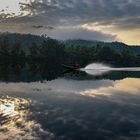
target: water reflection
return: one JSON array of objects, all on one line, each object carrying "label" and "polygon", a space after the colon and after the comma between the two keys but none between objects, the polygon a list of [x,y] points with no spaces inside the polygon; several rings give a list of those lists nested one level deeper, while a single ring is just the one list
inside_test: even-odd
[{"label": "water reflection", "polygon": [[123,95],[123,100],[125,96],[125,98],[129,98],[128,95],[130,96],[130,94],[134,94],[134,96],[140,96],[140,79],[138,78],[126,78],[126,79],[114,81],[113,84],[114,85],[110,85],[105,87],[93,88],[85,89],[85,90],[80,92],[82,95],[94,97],[101,95],[103,95],[113,97],[119,97],[119,101]]},{"label": "water reflection", "polygon": [[138,78],[128,78],[121,80],[114,81],[110,80],[75,80],[62,78],[54,80],[50,81],[47,81],[43,83],[39,82],[25,83],[0,83],[0,88],[3,92],[0,99],[1,104],[1,112],[0,121],[1,119],[0,137],[4,139],[9,138],[16,140],[21,139],[35,139],[39,140],[50,139],[56,139],[63,140],[67,139],[74,140],[100,139],[105,140],[109,140],[116,139],[114,140],[136,139],[140,137],[140,127],[139,123],[140,113],[140,85],[139,87],[140,79]]},{"label": "water reflection", "polygon": [[13,66],[9,65],[0,67],[0,79],[5,82],[0,82],[0,139],[15,140],[23,139],[36,140],[68,140],[88,140],[92,139],[97,140],[124,140],[139,139],[140,137],[140,98],[140,76],[139,72],[130,72],[126,71],[120,72],[119,71],[113,72],[99,76],[90,76],[83,72],[68,73],[62,74],[62,70],[54,66],[48,67],[48,64],[25,64],[24,66],[18,65]]},{"label": "water reflection", "polygon": [[[10,82],[25,82],[42,81],[46,80],[48,81],[56,79],[60,77],[64,77],[72,79],[78,79],[82,80],[89,79],[93,80],[94,79],[108,79],[117,80],[122,79],[128,77],[140,77],[140,72],[138,71],[121,71],[117,70],[117,71],[100,70],[90,70],[90,69],[79,71],[65,71],[61,65],[53,64],[46,62],[39,63],[37,62],[35,63],[29,63],[17,64],[19,63],[11,64],[8,63],[0,64],[0,81]],[[110,73],[107,73],[108,72]]]},{"label": "water reflection", "polygon": [[[1,98],[0,103],[0,113],[2,117],[6,117],[7,116],[11,117],[17,115],[18,113],[19,112],[15,111],[15,106],[14,102],[7,102],[4,98],[4,101],[3,98]],[[3,101],[3,103],[1,102]],[[2,123],[2,122],[1,121],[1,123]]]},{"label": "water reflection", "polygon": [[35,62],[36,63],[32,63],[18,64],[19,63],[12,64],[6,63],[0,64],[0,81],[5,81],[10,82],[8,81],[17,82],[23,81],[26,82],[35,81],[52,80],[58,77],[62,76],[62,71],[63,71],[61,66],[58,66],[54,64],[52,65],[51,63],[51,65],[46,62],[41,63]]},{"label": "water reflection", "polygon": [[[31,101],[23,98],[18,97],[6,96],[1,96],[0,99],[0,137],[1,140],[10,139],[10,140],[25,139],[39,139],[42,137],[43,139],[43,135],[48,136],[53,134],[49,134],[49,132],[46,132],[42,129],[40,124],[39,124],[35,121],[31,119],[30,118],[31,114],[33,114],[29,111],[29,107],[31,103]],[[38,136],[39,135],[41,136]]]}]

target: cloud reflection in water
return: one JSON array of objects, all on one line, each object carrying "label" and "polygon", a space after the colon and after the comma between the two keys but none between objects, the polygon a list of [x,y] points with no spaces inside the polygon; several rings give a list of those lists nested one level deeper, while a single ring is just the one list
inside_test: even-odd
[{"label": "cloud reflection in water", "polygon": [[[7,96],[1,96],[0,99],[0,126],[1,124],[0,131],[0,138],[4,140],[6,139],[11,140],[20,139],[24,139],[37,140],[41,137],[46,136],[48,137],[48,139],[53,137],[53,134],[50,133],[42,129],[40,124],[35,121],[29,118],[32,113],[29,111],[29,107],[31,103],[31,100],[28,100],[23,98]],[[39,133],[39,137],[38,135]]]},{"label": "cloud reflection in water", "polygon": [[83,95],[90,96],[94,97],[100,95],[105,95],[109,96],[110,94],[110,96],[118,93],[120,94],[121,92],[121,94],[125,93],[132,94],[140,94],[140,79],[136,78],[125,78],[127,79],[119,80],[114,82],[113,86],[103,87],[96,88],[94,89],[92,88],[79,92]]},{"label": "cloud reflection in water", "polygon": [[[1,109],[1,114],[0,118],[3,123],[0,129],[0,137],[4,139],[9,138],[16,140],[20,138],[24,139],[43,140],[47,137],[49,139],[57,138],[61,140],[70,139],[92,139],[113,140],[128,140],[140,138],[140,128],[139,124],[140,110],[139,112],[140,104],[140,89],[139,82],[140,84],[140,79],[136,78],[128,78],[121,80],[114,81],[110,80],[78,80],[80,81],[62,78],[51,81],[42,83],[38,82],[28,83],[0,83],[0,89],[5,92],[1,97],[0,103],[2,104]],[[8,94],[10,96],[5,96]],[[30,100],[26,99],[29,98]]]}]

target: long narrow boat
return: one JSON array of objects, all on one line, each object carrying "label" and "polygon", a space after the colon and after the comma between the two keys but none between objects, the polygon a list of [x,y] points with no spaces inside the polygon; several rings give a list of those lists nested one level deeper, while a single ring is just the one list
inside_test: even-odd
[{"label": "long narrow boat", "polygon": [[69,70],[79,70],[81,68],[78,66],[71,66],[62,64],[63,67]]}]

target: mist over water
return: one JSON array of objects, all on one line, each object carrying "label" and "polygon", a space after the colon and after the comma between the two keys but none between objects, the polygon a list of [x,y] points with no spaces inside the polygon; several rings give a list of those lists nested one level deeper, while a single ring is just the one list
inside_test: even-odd
[{"label": "mist over water", "polygon": [[135,71],[140,72],[140,67],[122,67],[118,68],[112,67],[106,64],[98,63],[92,63],[94,64],[90,64],[86,66],[86,67],[81,69],[81,71],[85,71],[87,73],[91,75],[101,75],[107,73],[111,71]]}]

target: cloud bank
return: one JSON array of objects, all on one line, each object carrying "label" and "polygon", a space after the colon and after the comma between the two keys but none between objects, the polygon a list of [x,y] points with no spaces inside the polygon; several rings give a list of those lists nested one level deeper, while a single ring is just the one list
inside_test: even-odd
[{"label": "cloud bank", "polygon": [[[7,26],[11,26],[13,27],[12,31],[21,32],[21,33],[25,32],[26,33],[30,32],[36,34],[43,34],[44,32],[49,35],[58,38],[62,39],[67,33],[67,38],[80,38],[89,39],[89,34],[91,39],[107,40],[109,41],[120,40],[129,44],[140,44],[138,36],[140,35],[139,30],[140,32],[140,16],[139,12],[140,6],[140,0],[107,0],[109,1],[103,0],[66,0],[68,1],[62,0],[35,0],[24,2],[21,0],[19,0],[20,14],[19,16],[2,16],[2,14],[7,14],[2,11],[0,15],[0,19],[1,23],[0,28],[1,31],[5,31]],[[51,26],[57,30],[50,32],[48,28],[43,29],[39,28],[35,28],[33,27],[44,26],[48,27]],[[86,28],[83,29],[83,25],[87,24]],[[58,31],[60,31],[60,36],[58,37]],[[83,30],[85,31],[85,35],[83,35]],[[17,25],[21,26],[17,29]],[[5,28],[4,30],[2,27],[3,25]],[[72,29],[75,27],[76,29]]]}]

